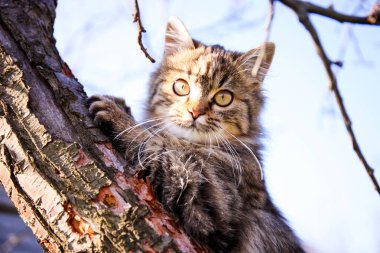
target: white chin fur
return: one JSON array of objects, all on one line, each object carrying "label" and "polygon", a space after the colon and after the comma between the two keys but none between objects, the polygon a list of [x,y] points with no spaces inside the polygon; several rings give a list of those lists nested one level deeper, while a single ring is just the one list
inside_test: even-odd
[{"label": "white chin fur", "polygon": [[209,143],[211,137],[211,142],[213,142],[213,138],[208,134],[206,133],[199,132],[197,129],[193,128],[187,128],[183,127],[173,124],[171,124],[168,128],[168,132],[172,133],[174,135],[179,138],[188,140],[189,141],[199,143]]}]

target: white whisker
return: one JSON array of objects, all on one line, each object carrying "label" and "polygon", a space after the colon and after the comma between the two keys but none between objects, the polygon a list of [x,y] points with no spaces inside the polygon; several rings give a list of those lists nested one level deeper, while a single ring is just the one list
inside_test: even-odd
[{"label": "white whisker", "polygon": [[[142,164],[148,164],[153,161],[159,160],[160,157],[166,154],[168,154],[172,152],[174,152],[177,150],[168,150],[158,154],[154,152],[145,158],[142,162]],[[153,157],[153,158],[150,157],[154,156]]]},{"label": "white whisker", "polygon": [[261,165],[260,162],[257,157],[251,149],[244,143],[240,140],[234,135],[227,130],[223,128],[223,130],[230,134],[233,138],[240,142],[244,148],[246,148],[253,157],[258,165],[260,170],[261,176],[261,180],[263,180],[264,179],[263,170]]},{"label": "white whisker", "polygon": [[119,137],[125,133],[127,133],[127,134],[133,130],[134,129],[145,124],[156,121],[160,120],[166,117],[154,117],[156,118],[152,118],[140,123],[134,125],[124,130],[118,134],[114,137],[114,140],[118,139]]},{"label": "white whisker", "polygon": [[230,149],[234,155],[236,162],[237,166],[237,170],[239,174],[238,183],[240,183],[241,179],[240,175],[242,174],[242,169],[240,161],[241,159],[240,155],[235,148],[227,138],[224,138],[225,142],[227,143],[230,148]]},{"label": "white whisker", "polygon": [[211,135],[210,133],[207,133],[209,138],[209,151],[207,159],[209,159],[212,151],[212,148]]},{"label": "white whisker", "polygon": [[239,175],[237,184],[238,183],[239,184],[241,180],[240,175],[241,177],[242,170],[240,160],[240,156],[236,150],[228,141],[224,136],[217,132],[215,132],[219,135],[221,142],[225,149],[227,153],[229,153],[231,159],[229,159],[231,164],[234,169],[233,172],[235,179],[236,179],[235,171],[236,169]]},{"label": "white whisker", "polygon": [[[171,122],[164,125],[164,126],[155,131],[156,132],[151,133],[151,136],[147,138],[144,142],[140,144],[138,151],[138,160],[141,167],[145,169],[145,168],[142,162],[141,161],[141,157],[142,147],[145,146],[145,145],[149,140],[155,136],[160,132],[164,130],[169,126],[174,123]],[[164,123],[166,122],[162,122],[160,123]]]},{"label": "white whisker", "polygon": [[[149,130],[160,125],[162,125],[166,123],[164,122],[160,122],[158,123],[153,125],[147,128],[142,131],[131,140],[133,141],[130,141],[130,144],[131,144],[140,136],[145,133],[148,132],[149,135],[152,136],[152,134]],[[129,145],[126,149],[128,150],[130,146],[131,145]]]}]

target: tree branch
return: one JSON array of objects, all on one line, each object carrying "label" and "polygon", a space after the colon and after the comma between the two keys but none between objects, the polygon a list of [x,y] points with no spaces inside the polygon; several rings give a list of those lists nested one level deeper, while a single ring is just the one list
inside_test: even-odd
[{"label": "tree branch", "polygon": [[142,33],[145,33],[146,31],[142,24],[141,20],[141,16],[139,8],[138,0],[135,0],[135,11],[133,17],[133,22],[136,23],[137,23],[138,31],[138,35],[137,40],[141,50],[149,60],[153,63],[155,63],[155,59],[151,57],[147,50],[144,46],[142,40]]},{"label": "tree branch", "polygon": [[378,8],[378,4],[375,4],[371,12],[368,16],[363,17],[348,15],[338,12],[331,8],[325,8],[306,1],[294,0],[277,0],[292,9],[297,13],[299,12],[296,10],[302,9],[307,13],[317,14],[337,21],[343,23],[365,24],[366,25],[380,25],[379,12]]},{"label": "tree branch", "polygon": [[53,36],[53,26],[57,0],[22,0],[16,1],[0,0],[0,182],[26,224],[31,228],[37,239],[46,252],[203,252],[176,225],[174,221],[164,210],[150,190],[150,185],[136,177],[124,158],[114,149],[110,142],[94,125],[89,116],[85,103],[87,96],[82,87],[58,53]]},{"label": "tree branch", "polygon": [[[380,187],[378,182],[374,174],[374,169],[369,165],[362,152],[360,148],[355,134],[352,127],[352,123],[344,104],[342,96],[340,92],[336,78],[332,70],[332,65],[337,63],[329,59],[316,30],[309,18],[309,13],[318,13],[315,11],[319,10],[318,14],[322,12],[313,5],[306,2],[295,0],[277,0],[285,5],[294,10],[298,17],[300,21],[311,36],[315,44],[318,53],[322,61],[328,76],[330,84],[330,88],[334,94],[348,133],[352,142],[353,148],[362,163],[374,186],[376,191],[380,194]],[[344,19],[342,22],[352,22],[353,20]],[[335,15],[335,12],[331,11],[330,12],[331,15]],[[309,11],[311,7],[314,12]],[[323,13],[329,12],[327,10]],[[331,17],[327,15],[323,16]]]}]

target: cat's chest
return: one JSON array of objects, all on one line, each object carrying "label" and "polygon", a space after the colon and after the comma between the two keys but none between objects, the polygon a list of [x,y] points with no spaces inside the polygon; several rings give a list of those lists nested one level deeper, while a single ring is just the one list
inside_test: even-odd
[{"label": "cat's chest", "polygon": [[165,148],[171,151],[172,156],[185,162],[185,163],[194,162],[198,163],[199,166],[206,167],[222,167],[230,169],[234,167],[242,166],[243,159],[238,153],[235,148],[235,153],[230,152],[222,147],[219,147],[215,145],[204,145],[188,143],[177,143],[173,145],[169,145]]},{"label": "cat's chest", "polygon": [[239,177],[248,178],[252,181],[260,180],[262,177],[262,170],[258,160],[250,153],[238,146],[230,144],[231,145],[196,144],[183,141],[177,142],[168,142],[166,146],[167,152],[170,152],[172,159],[177,161],[182,164],[187,169],[191,170],[194,168],[210,171],[213,173],[224,174],[228,177]]}]

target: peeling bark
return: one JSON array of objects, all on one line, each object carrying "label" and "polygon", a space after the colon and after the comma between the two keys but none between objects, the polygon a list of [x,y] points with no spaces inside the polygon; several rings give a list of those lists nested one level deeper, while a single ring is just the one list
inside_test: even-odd
[{"label": "peeling bark", "polygon": [[205,251],[191,242],[166,214],[151,192],[149,185],[133,176],[132,171],[106,138],[93,124],[87,115],[87,110],[84,103],[87,97],[82,86],[75,78],[66,64],[60,57],[52,34],[57,1],[51,0],[22,0],[18,1],[0,0],[0,136],[1,146],[0,181],[25,222],[32,230],[42,247],[48,252],[196,252]]}]

